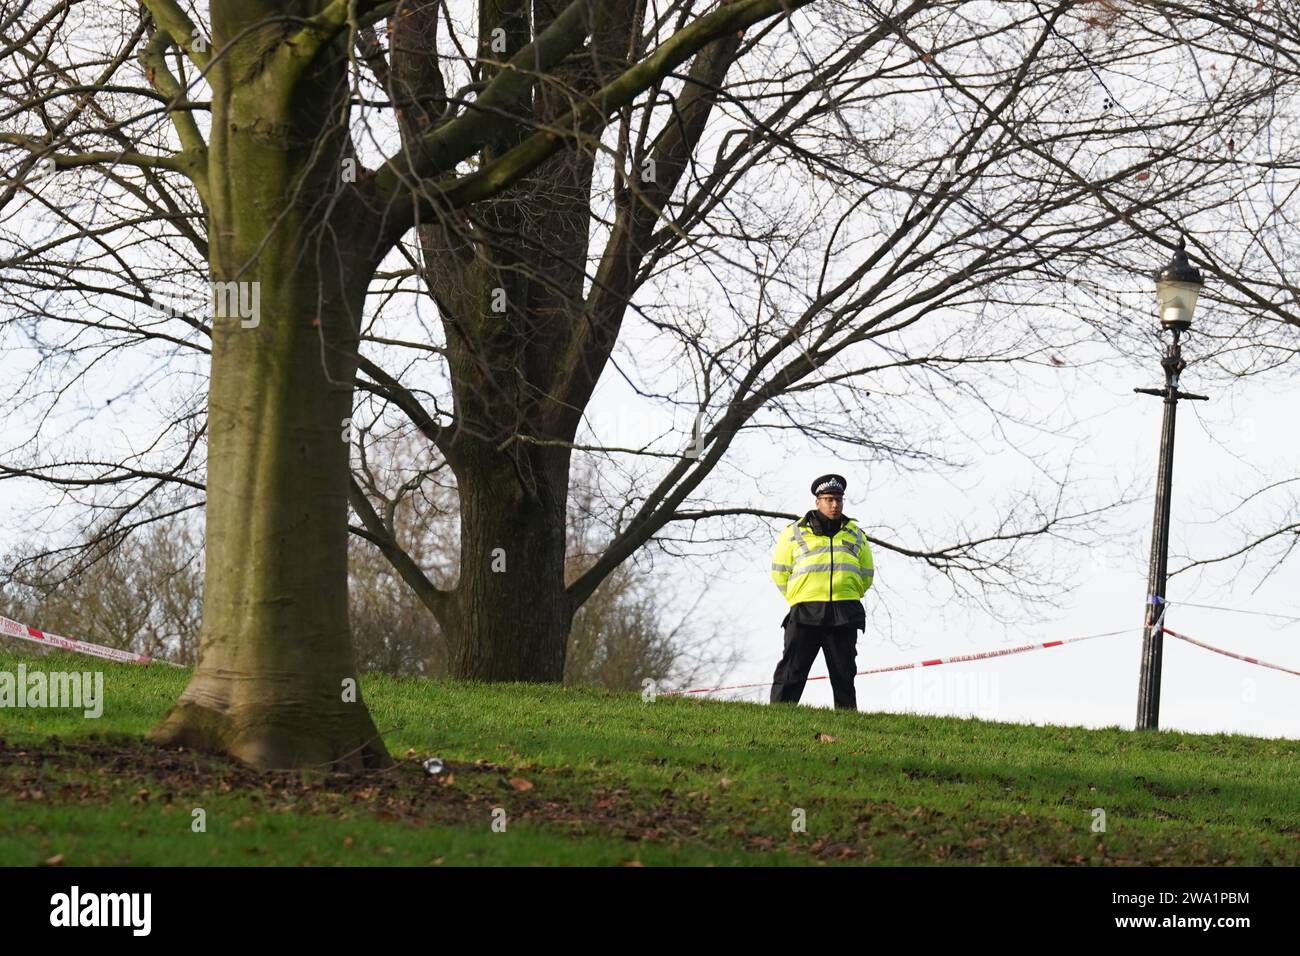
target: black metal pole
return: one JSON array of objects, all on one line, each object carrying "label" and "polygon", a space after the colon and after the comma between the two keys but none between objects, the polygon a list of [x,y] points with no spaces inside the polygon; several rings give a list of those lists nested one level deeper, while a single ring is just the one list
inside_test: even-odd
[{"label": "black metal pole", "polygon": [[1177,401],[1181,399],[1206,400],[1206,397],[1179,391],[1179,378],[1186,364],[1181,356],[1179,328],[1173,327],[1173,339],[1162,361],[1166,382],[1164,389],[1134,389],[1139,392],[1160,396],[1165,400],[1159,458],[1147,595],[1136,724],[1137,729],[1158,729],[1163,641],[1163,618],[1167,571]]},{"label": "black metal pole", "polygon": [[1174,329],[1172,342],[1162,362],[1166,379],[1163,421],[1159,456],[1153,532],[1152,537],[1137,714],[1137,729],[1158,729],[1160,688],[1163,642],[1162,615],[1166,585],[1176,414],[1178,395],[1178,377],[1185,365],[1181,357],[1179,331]]}]

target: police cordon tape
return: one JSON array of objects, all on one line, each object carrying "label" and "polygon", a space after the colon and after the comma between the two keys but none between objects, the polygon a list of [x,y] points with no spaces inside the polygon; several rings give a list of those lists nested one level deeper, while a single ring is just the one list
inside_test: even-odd
[{"label": "police cordon tape", "polygon": [[183,666],[172,662],[101,645],[80,641],[54,634],[50,634],[0,615],[0,635],[10,636],[61,649],[121,662],[146,664],[151,663],[161,663],[176,667]]},{"label": "police cordon tape", "polygon": [[1282,666],[1251,657],[1237,654],[1209,645],[1169,629],[1162,627],[1162,632],[1176,638],[1219,654],[1259,666],[1273,669],[1300,676],[1300,671],[1293,670]]},{"label": "police cordon tape", "polygon": [[[920,668],[1010,655],[1128,633],[1127,629],[1125,630],[1025,645],[1009,648],[927,660],[864,670],[856,673],[854,677]],[[657,696],[677,696],[687,694],[697,694],[723,690],[733,690],[772,686],[774,682],[756,683],[675,691],[660,691]],[[808,681],[828,679],[828,674],[808,677]]]},{"label": "police cordon tape", "polygon": [[[61,649],[126,663],[159,663],[178,668],[185,666],[170,661],[48,633],[0,615],[0,635],[10,636]],[[993,658],[1130,633],[1130,629],[1116,631],[962,655],[938,658],[865,670],[856,673],[855,677]],[[1299,676],[1300,671],[1215,647],[1161,626],[1162,632],[1183,641],[1233,659]],[[677,696],[772,686],[773,681],[659,692],[656,696]],[[829,675],[809,676],[808,681],[825,680]]]},{"label": "police cordon tape", "polygon": [[[854,677],[930,667],[1018,654],[1101,638],[1133,633],[1131,629],[1024,645],[1003,649],[926,660],[860,671]],[[1161,627],[1163,633],[1203,648],[1238,660],[1300,676],[1300,672],[1255,658],[1237,654],[1209,645],[1168,629]],[[673,691],[660,691],[656,696],[680,696],[688,694],[703,694],[717,691],[749,689],[772,686],[774,682],[753,683]],[[827,674],[808,677],[808,681],[829,679]]]}]

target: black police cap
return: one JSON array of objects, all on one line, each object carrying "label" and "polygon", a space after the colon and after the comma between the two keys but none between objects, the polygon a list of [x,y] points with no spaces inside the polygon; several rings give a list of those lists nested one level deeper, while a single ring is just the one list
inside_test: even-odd
[{"label": "black police cap", "polygon": [[847,486],[847,481],[843,476],[835,474],[828,474],[818,477],[812,484],[811,489],[814,496],[825,494],[833,494],[842,495]]}]

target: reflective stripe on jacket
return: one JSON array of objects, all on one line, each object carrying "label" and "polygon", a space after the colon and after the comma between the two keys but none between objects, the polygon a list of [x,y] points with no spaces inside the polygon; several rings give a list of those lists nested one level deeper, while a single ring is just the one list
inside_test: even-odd
[{"label": "reflective stripe on jacket", "polygon": [[871,549],[865,535],[853,519],[846,519],[839,532],[832,538],[814,533],[805,518],[786,527],[777,540],[772,557],[771,576],[790,606],[809,601],[860,600],[873,583],[874,565]]}]

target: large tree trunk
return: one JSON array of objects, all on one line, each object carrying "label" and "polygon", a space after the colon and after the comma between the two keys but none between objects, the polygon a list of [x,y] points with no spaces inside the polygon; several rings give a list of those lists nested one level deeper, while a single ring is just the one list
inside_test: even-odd
[{"label": "large tree trunk", "polygon": [[[637,265],[661,216],[647,207],[667,202],[705,125],[712,100],[741,41],[728,30],[691,67],[693,82],[680,97],[674,121],[647,147],[660,172],[625,170],[638,184],[614,183],[619,216],[591,303],[587,297],[594,153],[588,143],[557,152],[534,169],[465,206],[440,207],[419,226],[425,278],[446,332],[446,357],[454,403],[454,425],[438,443],[456,477],[461,503],[461,571],[458,586],[449,593],[420,592],[448,636],[451,674],[466,679],[561,681],[571,621],[578,602],[564,580],[569,452],[589,397],[617,339],[617,329],[635,287]],[[571,122],[570,110],[623,75],[641,53],[636,40],[646,7],[635,0],[591,4],[590,46],[558,62],[526,98],[511,98],[508,110],[520,123],[494,130],[477,149],[480,170],[529,138],[533,129]],[[438,3],[417,0],[392,24],[391,92],[406,153],[416,156],[445,103],[445,86],[437,58]],[[489,82],[528,41],[530,10],[535,37],[561,21],[565,0],[493,0],[479,4],[477,80]]]},{"label": "large tree trunk", "polygon": [[[437,614],[449,641],[451,674],[462,679],[561,682],[574,605],[566,590],[565,556],[570,450],[582,410],[556,400],[557,384],[577,332],[585,324],[583,294],[591,218],[590,197],[594,157],[588,149],[574,149],[554,156],[520,181],[474,208],[449,214],[419,228],[426,278],[443,320],[458,427],[446,450],[457,481],[461,507],[461,566],[459,582]],[[573,106],[574,91],[590,94],[624,70],[639,7],[631,0],[598,5],[591,49],[555,68],[523,112],[532,122],[555,123]],[[396,25],[394,65],[403,103],[420,89],[437,104],[441,91],[436,61],[415,51],[428,50],[436,19],[436,5],[429,3]],[[480,5],[480,47],[486,49],[496,28],[506,31],[507,56],[528,41],[528,0],[511,0]],[[523,126],[491,139],[478,154],[484,164],[524,139],[531,130]],[[561,0],[536,0],[531,4],[535,32],[542,32],[565,5]],[[404,135],[410,148],[428,116],[413,105],[405,111]],[[485,79],[496,71],[484,64]]]},{"label": "large tree trunk", "polygon": [[[151,734],[152,740],[225,752],[259,768],[384,766],[389,757],[360,696],[349,631],[347,562],[348,436],[361,309],[374,264],[365,259],[364,222],[344,200],[339,164],[347,142],[340,142],[336,108],[343,73],[334,57],[293,84],[256,60],[266,45],[237,45],[213,69],[213,124],[209,158],[211,267],[214,282],[257,283],[257,319],[214,314],[209,407],[204,611],[198,668],[179,701]],[[215,21],[219,49],[222,23]]]},{"label": "large tree trunk", "polygon": [[461,573],[443,621],[449,639],[451,672],[457,677],[474,680],[562,682],[565,651],[573,612],[564,588],[565,540],[569,454],[566,448],[531,449],[524,457],[533,469],[524,486],[508,458],[485,449],[463,449],[458,475],[461,510]]}]

